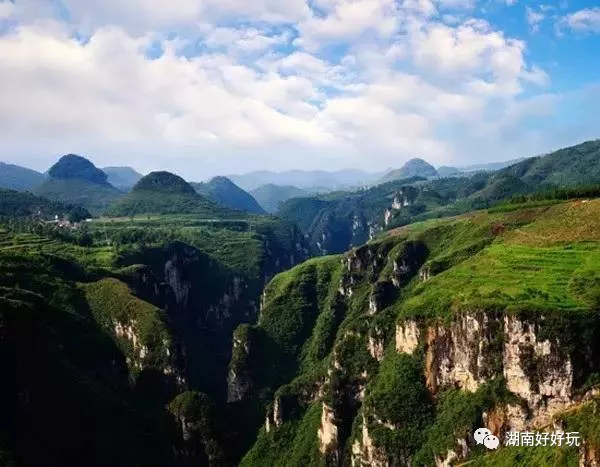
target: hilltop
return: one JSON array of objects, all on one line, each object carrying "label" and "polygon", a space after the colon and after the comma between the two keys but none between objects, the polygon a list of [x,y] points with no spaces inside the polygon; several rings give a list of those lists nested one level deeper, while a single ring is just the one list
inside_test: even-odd
[{"label": "hilltop", "polygon": [[159,171],[148,174],[139,180],[130,192],[117,201],[106,210],[106,215],[115,217],[132,216],[143,214],[195,214],[208,218],[218,218],[230,213],[227,210],[220,208],[214,203],[196,192],[192,186],[179,176],[165,171]]},{"label": "hilltop", "polygon": [[125,192],[130,191],[133,186],[144,176],[130,167],[105,167],[101,170],[107,175],[109,183],[118,189]]},{"label": "hilltop", "polygon": [[44,182],[44,175],[36,171],[23,167],[17,165],[0,162],[0,187],[3,188],[21,191],[30,190]]},{"label": "hilltop", "polygon": [[255,214],[265,214],[265,211],[254,198],[250,194],[239,187],[226,177],[219,176],[212,178],[208,183],[191,183],[191,186],[199,193],[222,207],[243,211]]},{"label": "hilltop", "polygon": [[54,179],[67,180],[74,179],[83,180],[97,184],[108,184],[107,175],[86,158],[76,155],[70,154],[61,157],[48,171],[48,176]]},{"label": "hilltop", "polygon": [[405,163],[402,168],[388,172],[380,181],[381,183],[413,177],[418,177],[429,178],[436,177],[439,175],[436,169],[430,164],[424,160],[419,158],[413,158]]},{"label": "hilltop", "polygon": [[251,194],[265,211],[272,214],[277,212],[281,204],[289,199],[294,198],[301,197],[310,195],[307,191],[289,185],[283,186],[271,184],[267,184],[259,187],[251,191]]},{"label": "hilltop", "polygon": [[40,185],[33,190],[36,195],[69,204],[79,205],[98,215],[109,205],[121,196],[123,193],[108,183],[106,174],[84,157],[70,154],[62,157],[48,170],[48,178]]}]

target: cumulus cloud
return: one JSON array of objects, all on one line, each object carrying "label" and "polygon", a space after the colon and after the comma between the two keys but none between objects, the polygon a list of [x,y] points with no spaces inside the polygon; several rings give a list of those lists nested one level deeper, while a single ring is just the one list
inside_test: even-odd
[{"label": "cumulus cloud", "polygon": [[561,20],[560,25],[562,27],[570,29],[576,32],[600,32],[600,7],[596,7],[592,8],[586,8],[567,15]]},{"label": "cumulus cloud", "polygon": [[483,157],[490,159],[519,156],[505,149],[526,135],[521,123],[528,118],[550,118],[557,104],[551,93],[538,94],[551,81],[542,68],[526,61],[526,42],[504,34],[485,20],[457,17],[450,23],[442,19],[444,10],[468,10],[474,3],[460,0],[316,0],[309,5],[301,0],[244,2],[240,0],[104,1],[63,0],[66,11],[57,11],[42,0],[35,0],[46,8],[30,9],[32,0],[26,0],[5,14],[19,20],[0,35],[0,86],[4,95],[0,102],[0,158],[31,163],[44,169],[58,153],[85,152],[100,164],[130,163],[143,170],[162,168],[179,171],[192,178],[262,168],[384,168],[419,154],[435,163],[462,163]]}]

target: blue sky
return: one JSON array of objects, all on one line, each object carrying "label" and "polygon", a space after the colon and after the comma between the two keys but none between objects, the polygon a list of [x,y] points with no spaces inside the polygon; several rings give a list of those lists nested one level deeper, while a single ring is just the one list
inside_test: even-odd
[{"label": "blue sky", "polygon": [[399,166],[410,157],[422,157],[437,165],[462,165],[534,155],[598,137],[597,110],[600,99],[600,7],[590,1],[458,0],[221,0],[20,0],[0,2],[0,139],[0,159],[44,170],[61,154],[73,152],[87,156],[98,165],[131,165],[141,171],[169,169],[196,181],[214,175],[260,170],[359,168],[372,171]]}]

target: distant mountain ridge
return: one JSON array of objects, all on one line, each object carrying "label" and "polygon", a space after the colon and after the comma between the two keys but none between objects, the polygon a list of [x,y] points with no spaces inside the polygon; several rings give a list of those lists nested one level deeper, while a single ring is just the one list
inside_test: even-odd
[{"label": "distant mountain ridge", "polygon": [[282,172],[258,171],[240,175],[229,175],[228,178],[245,190],[250,192],[264,185],[293,186],[302,189],[314,191],[330,191],[334,190],[354,187],[358,187],[375,182],[383,176],[383,172],[371,173],[356,169],[345,169],[336,171],[318,171],[291,170]]},{"label": "distant mountain ridge", "polygon": [[127,166],[114,166],[112,167],[105,167],[101,169],[106,173],[110,184],[123,191],[130,191],[133,187],[143,176],[134,169]]},{"label": "distant mountain ridge", "polygon": [[281,204],[289,199],[298,197],[309,196],[309,192],[293,186],[283,186],[271,184],[266,184],[251,191],[251,195],[255,198],[265,211],[272,214],[276,212]]},{"label": "distant mountain ridge", "polygon": [[17,190],[21,191],[30,190],[39,185],[46,179],[43,174],[34,170],[17,165],[0,162],[0,187],[3,188]]},{"label": "distant mountain ridge", "polygon": [[498,171],[477,171],[447,178],[397,180],[359,191],[334,193],[289,200],[283,203],[277,214],[285,219],[295,222],[310,240],[312,246],[327,254],[341,252],[366,242],[383,230],[434,217],[443,217],[489,207],[500,201],[519,196],[566,187],[600,184],[600,139],[559,150],[546,155],[526,159]]},{"label": "distant mountain ridge", "polygon": [[256,199],[253,198],[252,195],[242,189],[227,178],[222,176],[212,178],[209,182],[203,183],[190,183],[191,186],[200,194],[221,206],[246,212],[256,214],[265,214],[265,210],[260,206]]}]

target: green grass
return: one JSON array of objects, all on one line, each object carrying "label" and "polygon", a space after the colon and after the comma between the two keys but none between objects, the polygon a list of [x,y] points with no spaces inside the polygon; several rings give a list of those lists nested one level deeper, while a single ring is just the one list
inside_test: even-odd
[{"label": "green grass", "polygon": [[312,404],[300,420],[294,420],[285,422],[282,427],[269,433],[262,429],[254,446],[244,458],[240,464],[241,467],[267,466],[284,467],[325,466],[324,461],[318,456],[318,446],[317,431],[320,424],[321,412],[321,402]]},{"label": "green grass", "polygon": [[[171,335],[166,324],[166,316],[162,310],[134,296],[128,286],[116,279],[110,278],[87,284],[80,284],[92,312],[96,319],[106,330],[110,334],[114,334],[116,325],[120,324],[126,327],[131,326],[136,336],[136,343],[126,337],[118,337],[117,341],[124,354],[134,363],[132,370],[137,370],[136,366],[153,367],[161,369],[169,366],[169,350],[171,343]],[[147,354],[142,360],[140,356],[141,347],[146,347]]]},{"label": "green grass", "polygon": [[526,305],[549,309],[582,309],[587,305],[570,289],[570,282],[573,276],[580,268],[591,267],[597,268],[600,263],[600,247],[595,244],[576,244],[569,247],[536,248],[520,245],[507,245],[503,243],[495,243],[473,257],[434,277],[427,283],[418,285],[414,288],[412,297],[402,304],[402,313],[407,316],[429,315],[431,310],[437,310],[435,303],[441,296],[446,297],[453,303],[465,303],[490,301],[508,306]]},{"label": "green grass", "polygon": [[[332,388],[350,391],[367,382],[366,396],[361,409],[349,410],[342,421],[344,431],[353,425],[355,431],[346,447],[358,436],[359,417],[366,416],[370,434],[378,446],[383,446],[392,460],[399,453],[414,454],[414,465],[432,465],[435,456],[442,456],[455,447],[457,438],[469,436],[480,425],[483,411],[508,403],[520,403],[505,388],[501,380],[495,379],[479,388],[474,394],[452,389],[429,401],[422,380],[422,348],[412,357],[395,354],[393,336],[396,322],[412,316],[438,322],[466,310],[498,316],[512,312],[537,325],[539,340],[555,339],[579,369],[586,359],[583,349],[592,348],[597,327],[595,310],[600,299],[597,292],[600,279],[600,239],[596,228],[600,214],[600,202],[594,200],[586,203],[573,202],[493,213],[481,211],[453,218],[429,220],[399,229],[352,252],[363,261],[362,269],[350,273],[340,267],[340,256],[313,260],[277,276],[266,288],[265,306],[258,326],[252,328],[253,347],[259,348],[268,342],[267,336],[292,350],[293,362],[268,360],[271,373],[279,375],[280,379],[258,380],[257,393],[267,387],[267,394],[310,393],[311,388],[329,371],[331,382],[325,389],[325,399],[332,403],[340,403],[341,394],[331,392]],[[369,297],[394,276],[395,267],[404,261],[418,269],[421,259],[431,272],[431,278],[424,283],[415,275],[388,297],[382,297],[383,307],[373,317],[367,313]],[[525,465],[528,459],[551,465],[570,460],[573,453],[539,451],[530,454],[497,452],[499,465]],[[386,350],[383,362],[379,363],[367,352],[367,339],[370,333],[385,339]],[[576,370],[574,384],[577,391],[592,383],[585,370]],[[341,278],[353,280],[351,297],[336,297]],[[267,443],[262,433],[253,451],[254,457],[277,445]],[[296,432],[288,432],[285,423],[280,435],[286,439],[284,451],[288,453]],[[373,419],[373,415],[400,426],[394,433]],[[323,287],[322,273],[329,268],[336,272],[330,276],[330,288]],[[488,462],[482,450],[476,449],[473,457],[479,462]],[[418,253],[418,244],[426,250],[426,259],[410,258]],[[495,375],[498,362],[484,362]],[[501,344],[502,335],[497,333],[491,345]],[[333,313],[331,303],[339,305],[340,315]],[[269,439],[280,437],[277,431],[269,434]],[[281,385],[278,391],[272,386],[277,380]],[[334,354],[338,367],[332,368]]]}]

